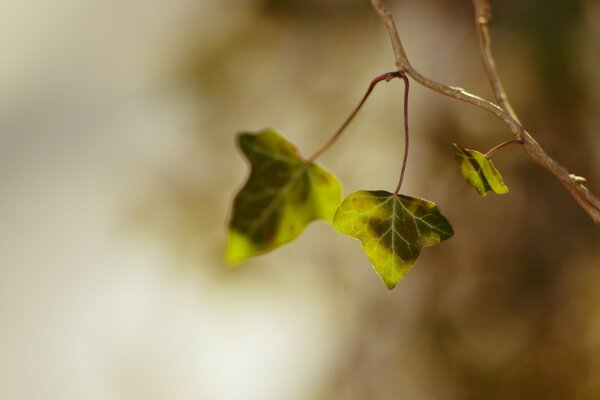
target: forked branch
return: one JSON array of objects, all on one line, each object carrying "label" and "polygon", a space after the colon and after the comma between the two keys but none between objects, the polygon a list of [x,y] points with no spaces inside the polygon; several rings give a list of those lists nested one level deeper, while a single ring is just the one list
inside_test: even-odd
[{"label": "forked branch", "polygon": [[488,0],[473,0],[475,11],[475,25],[479,41],[480,52],[486,71],[489,80],[499,105],[472,94],[461,88],[448,86],[425,77],[412,67],[403,48],[392,14],[387,8],[383,0],[370,0],[373,7],[384,23],[391,41],[397,68],[424,86],[435,91],[458,100],[474,105],[495,115],[507,125],[517,140],[522,140],[524,149],[532,160],[555,175],[572,196],[587,213],[594,222],[600,223],[600,201],[583,185],[582,181],[568,171],[547,154],[544,150],[522,126],[507,97],[498,75],[491,49],[491,42],[487,25],[491,17],[490,5]]}]

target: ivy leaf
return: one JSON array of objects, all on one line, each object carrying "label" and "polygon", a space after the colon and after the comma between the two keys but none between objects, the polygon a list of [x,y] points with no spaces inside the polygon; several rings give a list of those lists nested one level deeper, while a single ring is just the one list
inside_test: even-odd
[{"label": "ivy leaf", "polygon": [[228,242],[226,250],[226,261],[231,264],[268,252],[298,237],[309,223],[317,219],[331,220],[341,200],[341,186],[336,177],[319,166],[302,158],[294,146],[273,129],[266,129],[255,134],[247,132],[241,133],[237,139],[238,145],[250,163],[251,171],[246,183],[236,196],[233,203],[233,209],[228,231]]},{"label": "ivy leaf", "polygon": [[503,182],[501,174],[497,170],[490,159],[483,154],[477,151],[463,148],[457,144],[453,143],[455,151],[455,159],[461,167],[462,174],[469,184],[475,188],[480,195],[485,196],[489,190],[497,194],[504,194],[509,192],[508,188]]},{"label": "ivy leaf", "polygon": [[364,251],[369,258],[375,270],[389,289],[393,289],[404,276],[418,257],[423,247],[432,246],[451,237],[453,233],[453,229],[447,220],[441,214],[435,204],[426,200],[402,195],[394,195],[385,191],[358,191],[349,195],[342,203],[336,212],[333,222],[334,228],[344,234],[360,240]]}]

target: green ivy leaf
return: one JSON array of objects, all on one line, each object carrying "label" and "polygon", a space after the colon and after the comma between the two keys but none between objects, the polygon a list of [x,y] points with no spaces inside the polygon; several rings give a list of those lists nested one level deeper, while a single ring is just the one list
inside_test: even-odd
[{"label": "green ivy leaf", "polygon": [[232,216],[229,225],[226,253],[226,261],[231,264],[268,252],[298,237],[309,222],[320,219],[331,220],[341,200],[341,186],[336,177],[319,166],[303,159],[294,145],[287,141],[275,130],[266,129],[257,133],[241,133],[238,137],[238,145],[250,163],[251,171],[246,183],[234,199]]},{"label": "green ivy leaf", "polygon": [[332,225],[340,232],[360,240],[364,251],[369,258],[375,270],[389,289],[393,289],[404,276],[418,257],[423,247],[432,246],[451,237],[453,233],[453,229],[447,220],[441,214],[435,204],[426,200],[402,195],[394,195],[385,191],[357,191],[348,196],[342,203],[336,212]]},{"label": "green ivy leaf", "polygon": [[501,174],[497,170],[490,159],[483,154],[477,151],[463,148],[457,144],[453,143],[455,151],[455,159],[461,167],[462,174],[469,184],[475,188],[480,195],[485,196],[489,190],[497,194],[504,194],[509,192],[508,188],[503,182]]}]

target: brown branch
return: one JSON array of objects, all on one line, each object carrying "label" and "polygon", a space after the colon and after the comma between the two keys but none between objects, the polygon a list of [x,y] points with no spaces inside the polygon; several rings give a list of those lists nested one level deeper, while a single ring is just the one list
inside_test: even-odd
[{"label": "brown branch", "polygon": [[[519,139],[523,140],[525,150],[534,161],[554,174],[571,194],[574,198],[596,223],[600,223],[600,201],[595,197],[583,186],[581,181],[576,180],[568,171],[549,156],[530,134],[523,130],[519,134],[513,130],[513,134]],[[519,118],[509,102],[508,97],[499,77],[491,48],[491,41],[488,24],[492,17],[491,6],[489,0],[472,0],[475,11],[475,29],[477,33],[480,53],[487,75],[496,99],[505,112],[515,121],[520,123]]]},{"label": "brown branch", "polygon": [[508,99],[504,88],[499,77],[491,50],[491,41],[488,26],[488,22],[492,19],[491,7],[488,0],[473,0],[475,12],[475,28],[477,33],[480,53],[488,78],[493,90],[494,95],[499,105],[515,120],[520,122]]},{"label": "brown branch", "polygon": [[476,11],[476,24],[480,45],[480,51],[491,84],[500,106],[468,92],[461,88],[448,86],[427,78],[421,74],[411,66],[404,50],[392,15],[382,0],[370,0],[373,7],[384,23],[391,41],[397,68],[424,86],[439,93],[476,106],[495,115],[507,125],[516,139],[524,140],[523,148],[534,162],[554,174],[572,196],[587,213],[594,222],[600,223],[600,201],[573,175],[548,155],[529,133],[525,131],[521,125],[508,100],[499,78],[491,51],[489,32],[487,28],[487,23],[491,16],[489,2],[485,0],[473,0]]}]

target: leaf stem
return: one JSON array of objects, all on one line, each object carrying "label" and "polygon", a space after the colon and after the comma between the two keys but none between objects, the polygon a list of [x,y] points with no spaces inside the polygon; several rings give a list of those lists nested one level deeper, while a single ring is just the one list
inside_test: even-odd
[{"label": "leaf stem", "polygon": [[490,149],[486,154],[485,152],[485,157],[488,158],[494,153],[498,150],[506,146],[514,143],[523,144],[525,140],[519,139],[512,139],[507,141],[506,141],[499,144]]},{"label": "leaf stem", "polygon": [[402,184],[407,163],[409,147],[409,137],[408,114],[408,105],[409,85],[409,81],[407,75],[402,71],[400,71],[400,76],[404,81],[405,85],[404,98],[404,137],[405,141],[403,161],[399,180],[398,184],[394,192],[394,196],[398,195]]},{"label": "leaf stem", "polygon": [[323,153],[329,149],[339,138],[346,128],[358,113],[376,85],[382,81],[388,82],[397,77],[402,77],[400,71],[394,71],[385,73],[374,78],[371,82],[367,90],[358,104],[330,139],[313,153],[307,160],[308,162],[312,162]]}]

